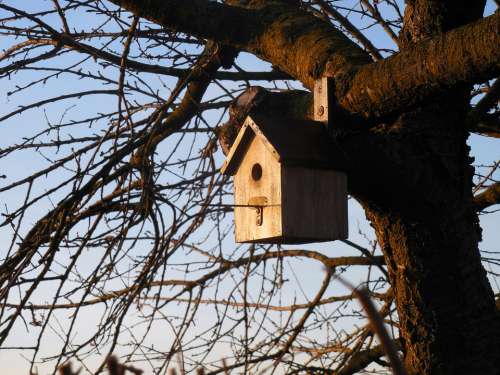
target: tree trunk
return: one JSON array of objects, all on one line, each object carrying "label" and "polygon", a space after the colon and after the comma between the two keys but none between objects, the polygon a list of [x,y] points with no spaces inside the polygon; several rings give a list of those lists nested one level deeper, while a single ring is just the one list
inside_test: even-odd
[{"label": "tree trunk", "polygon": [[368,216],[373,224],[385,256],[392,285],[396,293],[396,304],[400,319],[400,333],[404,343],[405,363],[410,374],[484,374],[498,374],[500,353],[498,338],[500,334],[493,295],[480,261],[477,245],[477,235],[472,216],[465,208],[467,202],[456,202],[456,206],[443,208],[429,213],[427,217],[416,218],[410,213],[389,213],[374,209],[368,210]]},{"label": "tree trunk", "polygon": [[[478,245],[481,235],[472,195],[473,169],[470,164],[464,120],[469,100],[469,87],[459,88],[434,97],[431,104],[401,115],[392,126],[398,134],[400,129],[407,129],[409,135],[400,134],[397,159],[401,159],[401,166],[414,171],[415,176],[410,185],[400,185],[390,193],[394,196],[386,202],[380,199],[362,199],[367,215],[374,228],[386,260],[391,284],[394,288],[406,366],[410,374],[455,374],[500,374],[500,321],[495,304],[494,296],[481,263]],[[404,26],[401,37],[403,47],[471,21],[481,16],[484,2],[479,1],[473,5],[464,1],[411,0],[407,2]]]},{"label": "tree trunk", "polygon": [[[454,374],[500,374],[500,324],[493,293],[481,263],[478,243],[481,235],[477,217],[472,200],[472,173],[463,123],[465,109],[464,91],[460,89],[451,94],[435,98],[435,104],[403,115],[392,127],[400,144],[398,157],[401,161],[401,167],[412,171],[414,178],[408,186],[395,183],[387,198],[375,191],[372,199],[365,197],[360,199],[374,228],[386,260],[391,284],[395,291],[396,304],[400,321],[400,332],[404,345],[405,363],[410,374]],[[413,129],[408,135],[402,134],[400,129]]]}]

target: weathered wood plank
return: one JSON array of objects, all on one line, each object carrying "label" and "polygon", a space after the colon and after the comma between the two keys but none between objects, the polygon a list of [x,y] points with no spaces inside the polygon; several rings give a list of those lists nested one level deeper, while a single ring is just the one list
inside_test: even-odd
[{"label": "weathered wood plank", "polygon": [[[255,137],[251,141],[244,158],[239,166],[234,178],[235,198],[235,233],[237,242],[251,242],[271,240],[282,235],[281,214],[281,166],[259,137]],[[258,226],[257,213],[257,207],[250,207],[259,203],[265,204],[262,209],[262,223]],[[261,167],[260,177],[254,172],[252,177],[252,170],[257,164]],[[247,205],[248,207],[239,207]]]},{"label": "weathered wood plank", "polygon": [[347,205],[347,178],[344,173],[332,170],[313,169],[298,167],[283,166],[281,178],[282,182],[282,208],[284,243],[303,242],[311,242],[328,241],[347,238],[348,234]]}]

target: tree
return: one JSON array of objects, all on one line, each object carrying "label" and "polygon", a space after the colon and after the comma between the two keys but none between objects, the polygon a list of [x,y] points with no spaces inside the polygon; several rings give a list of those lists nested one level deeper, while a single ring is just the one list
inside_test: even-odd
[{"label": "tree", "polygon": [[[381,301],[381,315],[400,332],[394,335],[409,374],[500,374],[500,321],[494,295],[481,262],[478,213],[500,202],[500,184],[493,179],[498,163],[476,184],[467,141],[470,132],[499,138],[498,106],[500,62],[500,14],[483,17],[486,1],[407,0],[403,15],[398,1],[351,2],[280,0],[190,0],[114,0],[108,1],[54,0],[38,10],[2,2],[1,29],[9,43],[1,57],[0,75],[18,81],[8,95],[13,97],[57,79],[80,79],[91,87],[25,104],[1,117],[2,122],[33,109],[76,97],[83,107],[91,95],[110,95],[116,102],[114,111],[98,114],[86,108],[84,118],[66,121],[66,114],[55,124],[48,113],[45,128],[0,152],[4,159],[31,149],[40,152],[50,164],[5,184],[0,191],[25,194],[17,207],[7,204],[2,225],[12,236],[0,270],[2,304],[0,342],[5,347],[21,322],[39,326],[30,357],[33,363],[44,356],[44,342],[52,330],[62,338],[54,361],[56,367],[69,357],[82,361],[87,354],[104,351],[105,358],[125,344],[127,360],[147,360],[159,372],[181,353],[187,366],[207,365],[207,356],[219,341],[230,338],[234,356],[225,366],[246,371],[278,365],[287,372],[311,371],[353,374],[374,363],[385,367],[382,348],[374,343],[371,326],[316,342],[315,334],[346,314],[335,308],[323,315],[319,307],[353,299],[353,295],[326,297],[329,285],[344,266],[367,265],[371,297]],[[305,90],[266,90],[248,86],[254,81],[298,82],[309,90],[320,76],[332,76],[336,101],[329,130],[339,167],[347,171],[350,195],[360,203],[375,232],[383,258],[355,244],[362,257],[329,257],[320,251],[253,246],[227,251],[229,183],[217,173],[217,140],[226,151],[247,112],[255,108],[293,118],[311,118],[311,94]],[[317,293],[307,303],[272,306],[283,287],[286,259],[313,259],[325,265],[326,275]],[[172,325],[173,339],[169,351],[161,352],[145,342],[160,319]],[[359,26],[365,20],[384,29],[400,51],[377,49]],[[101,314],[86,340],[74,339],[78,320],[90,304]],[[202,334],[191,337],[197,310],[212,305],[215,323]],[[239,66],[241,52],[247,52],[273,65],[270,71],[247,71]],[[242,82],[246,91],[231,107],[229,121],[221,127],[213,112],[227,107],[241,89],[233,82]],[[34,220],[38,205],[50,199],[52,207]],[[202,101],[208,89],[216,84],[221,96]],[[34,304],[40,292],[51,292],[51,302]],[[71,310],[70,324],[57,326],[60,314]],[[272,311],[288,311],[287,320],[275,323]],[[183,313],[176,317],[166,308],[183,303]],[[168,78],[159,86],[148,74]],[[48,175],[52,180],[45,190],[39,185]],[[78,21],[87,12],[94,17]],[[211,372],[223,372],[213,364]]]}]

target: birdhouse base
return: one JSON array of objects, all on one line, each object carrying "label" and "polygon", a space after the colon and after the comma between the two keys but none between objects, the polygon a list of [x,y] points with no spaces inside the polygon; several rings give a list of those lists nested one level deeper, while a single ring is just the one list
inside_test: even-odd
[{"label": "birdhouse base", "polygon": [[[321,239],[315,238],[303,238],[281,237],[274,237],[272,238],[264,238],[252,240],[240,241],[236,241],[239,243],[271,244],[288,245],[296,245],[313,243],[328,242],[339,239],[339,238],[332,239],[330,238]],[[347,236],[343,238],[344,240]]]}]

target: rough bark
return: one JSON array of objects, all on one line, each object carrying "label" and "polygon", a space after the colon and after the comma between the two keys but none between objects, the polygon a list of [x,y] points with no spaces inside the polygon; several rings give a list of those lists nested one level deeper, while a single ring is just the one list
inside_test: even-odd
[{"label": "rough bark", "polygon": [[415,186],[411,191],[409,186],[399,185],[399,190],[389,190],[390,199],[372,194],[359,197],[375,230],[387,263],[391,283],[396,291],[395,298],[400,320],[400,327],[406,366],[411,374],[496,374],[499,368],[498,361],[500,357],[498,338],[500,333],[493,295],[480,261],[478,246],[480,231],[472,200],[472,172],[465,142],[467,135],[463,130],[463,117],[466,111],[465,100],[461,103],[457,95],[451,95],[452,99],[436,98],[437,104],[404,114],[391,127],[415,130],[397,141],[401,147],[393,148],[395,158],[400,160],[400,166],[415,171]]},{"label": "rough bark", "polygon": [[378,208],[367,210],[367,215],[373,224],[387,260],[391,283],[395,289],[400,321],[400,332],[404,342],[405,364],[410,374],[497,374],[499,353],[498,346],[498,317],[494,303],[493,295],[480,262],[478,251],[474,251],[477,246],[477,236],[473,214],[467,211],[462,203],[459,207],[437,208],[423,217],[409,217],[404,213],[389,213]]}]

